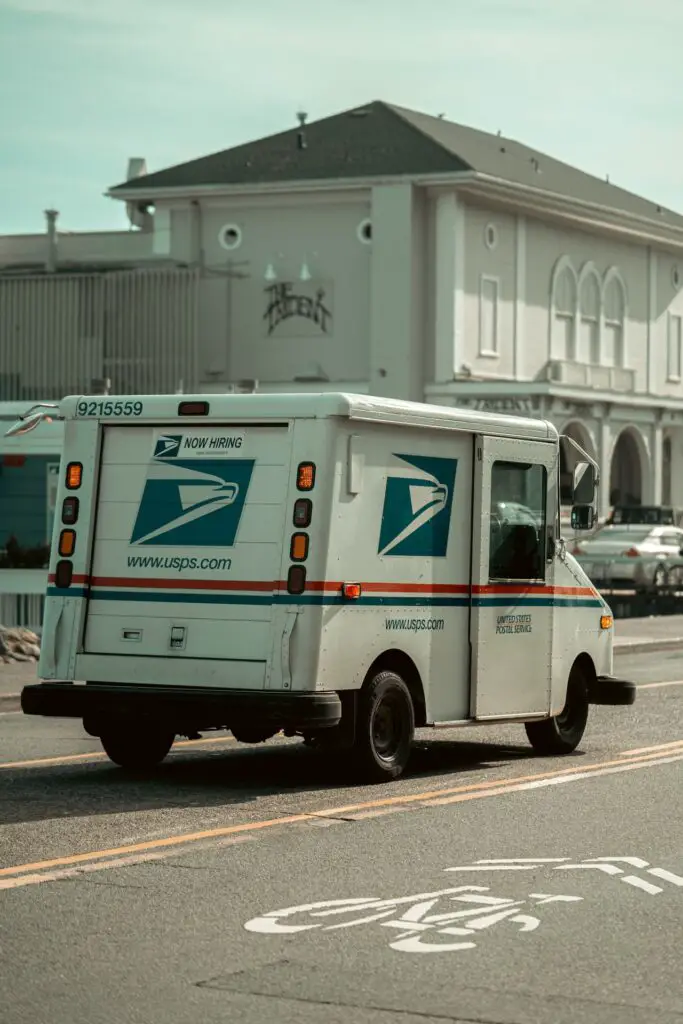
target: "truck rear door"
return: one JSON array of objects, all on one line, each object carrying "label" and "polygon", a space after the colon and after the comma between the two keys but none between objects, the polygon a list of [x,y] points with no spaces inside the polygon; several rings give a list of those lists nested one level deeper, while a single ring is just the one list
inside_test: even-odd
[{"label": "truck rear door", "polygon": [[[194,426],[104,425],[84,648],[86,653],[257,662],[264,664],[264,672],[250,673],[255,685],[265,685],[265,667],[271,650],[274,595],[280,576],[291,445],[291,424],[281,423]],[[232,685],[228,672],[221,684]]]}]

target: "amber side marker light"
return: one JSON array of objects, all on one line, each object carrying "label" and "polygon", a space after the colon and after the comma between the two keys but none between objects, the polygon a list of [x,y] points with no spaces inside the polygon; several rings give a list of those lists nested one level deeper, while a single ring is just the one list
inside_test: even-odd
[{"label": "amber side marker light", "polygon": [[315,465],[310,461],[299,464],[297,471],[297,489],[300,491],[309,491],[313,489],[315,481],[316,469]]},{"label": "amber side marker light", "polygon": [[290,547],[290,557],[293,562],[301,562],[305,561],[308,555],[309,541],[309,536],[305,533],[296,533],[292,535]]},{"label": "amber side marker light", "polygon": [[612,628],[613,624],[613,617],[610,615],[602,615],[600,621],[600,629],[605,630]]},{"label": "amber side marker light", "polygon": [[60,556],[67,558],[72,556],[75,550],[76,534],[74,530],[69,529],[61,530],[59,541],[58,549]]},{"label": "amber side marker light", "polygon": [[347,599],[356,600],[361,597],[362,589],[360,583],[342,583],[342,596]]},{"label": "amber side marker light", "polygon": [[83,468],[81,463],[71,463],[67,465],[66,474],[66,485],[67,489],[72,490],[79,488],[81,485]]}]

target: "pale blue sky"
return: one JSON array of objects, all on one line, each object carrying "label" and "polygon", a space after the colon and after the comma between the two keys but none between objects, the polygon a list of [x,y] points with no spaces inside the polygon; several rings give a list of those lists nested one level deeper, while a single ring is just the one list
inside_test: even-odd
[{"label": "pale blue sky", "polygon": [[303,106],[311,120],[377,98],[513,137],[683,212],[683,0],[383,0],[125,0],[0,0],[0,234],[43,231],[45,207],[57,207],[62,230],[93,230],[128,226],[122,207],[101,193],[124,178],[128,156],[145,156],[150,171],[294,126],[296,110]]}]

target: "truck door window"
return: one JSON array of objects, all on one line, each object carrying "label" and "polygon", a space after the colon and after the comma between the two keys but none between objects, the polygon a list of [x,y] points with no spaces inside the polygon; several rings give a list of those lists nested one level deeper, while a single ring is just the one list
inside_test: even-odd
[{"label": "truck door window", "polygon": [[491,580],[543,580],[545,575],[546,512],[547,494],[547,472],[544,466],[526,463],[495,461],[492,466],[491,481],[490,535],[489,556],[489,576]]}]

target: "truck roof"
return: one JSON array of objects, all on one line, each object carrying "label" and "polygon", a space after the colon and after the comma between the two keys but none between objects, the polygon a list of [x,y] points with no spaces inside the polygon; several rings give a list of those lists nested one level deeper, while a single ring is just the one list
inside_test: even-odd
[{"label": "truck roof", "polygon": [[[358,421],[375,421],[406,426],[429,427],[516,436],[522,438],[557,441],[559,435],[553,424],[543,419],[509,415],[357,394],[338,392],[321,393],[237,394],[95,395],[68,396],[60,404],[60,411],[65,419],[90,418],[119,421],[128,417],[106,411],[106,407],[118,404],[143,403],[143,412],[133,418],[137,423],[146,419],[177,420],[179,403],[209,402],[208,416],[181,416],[182,421],[199,423],[236,418],[315,418],[338,417]],[[94,410],[84,415],[78,412],[78,405],[85,402]]]}]

